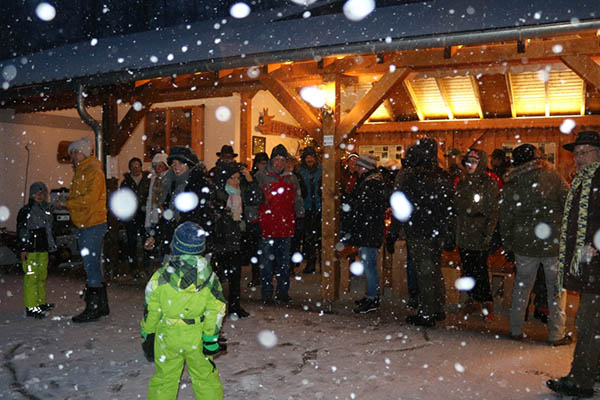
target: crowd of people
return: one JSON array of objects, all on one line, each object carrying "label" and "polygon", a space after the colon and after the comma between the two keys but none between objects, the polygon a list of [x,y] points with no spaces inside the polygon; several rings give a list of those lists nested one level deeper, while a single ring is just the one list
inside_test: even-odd
[{"label": "crowd of people", "polygon": [[[504,256],[515,264],[516,271],[510,316],[510,338],[520,341],[534,283],[540,286],[536,296],[544,299],[551,346],[569,345],[574,339],[566,333],[566,288],[582,293],[577,321],[578,338],[571,371],[567,377],[546,382],[550,389],[566,395],[592,396],[600,352],[595,340],[600,334],[599,254],[595,245],[600,227],[600,137],[596,131],[584,131],[563,148],[573,153],[576,171],[570,187],[534,145],[523,144],[513,150],[511,161],[500,148],[493,151],[489,165],[485,150],[468,148],[460,162],[445,170],[438,165],[438,142],[426,137],[408,147],[400,169],[391,172],[377,166],[377,160],[368,155],[348,155],[341,177],[340,244],[357,249],[366,280],[365,296],[356,301],[355,313],[373,312],[381,306],[377,254],[383,243],[390,254],[398,238],[406,241],[409,306],[417,311],[405,319],[408,324],[430,327],[445,319],[445,286],[441,268],[442,250],[459,251],[462,276],[473,281],[461,306],[463,313],[479,313],[486,322],[495,318],[487,264],[488,257],[502,247]],[[315,147],[305,147],[298,162],[281,143],[270,152],[256,154],[252,168],[236,161],[237,155],[229,144],[222,147],[215,166],[209,172],[190,147],[176,146],[152,157],[152,173],[143,172],[141,159],[132,158],[120,188],[130,189],[138,199],[136,213],[124,223],[127,234],[127,257],[131,274],[149,277],[142,326],[143,347],[149,359],[169,359],[157,364],[150,386],[151,397],[170,396],[177,391],[177,382],[185,361],[189,367],[196,396],[222,397],[222,390],[212,358],[222,346],[218,336],[224,317],[245,318],[251,316],[241,305],[241,271],[244,264],[253,266],[249,286],[259,287],[263,304],[290,304],[290,275],[301,272],[298,267],[304,260],[304,273],[315,273],[320,262],[322,171]],[[17,224],[23,262],[26,316],[42,318],[55,306],[46,302],[45,285],[49,252],[56,248],[52,232],[51,207],[67,207],[76,230],[86,275],[85,310],[72,318],[77,323],[94,321],[110,313],[101,256],[103,238],[107,230],[106,185],[101,163],[92,154],[92,142],[85,138],[71,143],[68,149],[75,169],[67,202],[49,205],[46,184],[36,181],[29,189],[30,202],[19,211]],[[385,227],[391,199],[400,193],[410,209],[407,216],[395,211],[389,227]],[[138,239],[143,239],[144,257],[140,270],[137,248]],[[220,282],[228,282],[225,297]]]}]

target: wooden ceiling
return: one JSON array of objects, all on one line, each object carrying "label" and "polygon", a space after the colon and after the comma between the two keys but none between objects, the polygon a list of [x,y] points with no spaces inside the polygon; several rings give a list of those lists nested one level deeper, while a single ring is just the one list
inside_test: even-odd
[{"label": "wooden ceiling", "polygon": [[[395,75],[403,77],[378,93],[380,97],[369,104],[373,111],[383,103],[389,113],[389,121],[378,120],[377,128],[365,125],[362,129],[383,130],[381,122],[398,123],[429,119],[411,91],[412,81],[426,78],[437,83],[449,112],[441,112],[437,119],[458,121],[462,118],[451,111],[452,93],[445,83],[458,76],[470,77],[477,113],[468,118],[481,120],[510,118],[516,115],[509,74],[543,70],[551,66],[561,66],[563,70],[572,69],[584,82],[581,95],[585,115],[600,115],[600,67],[594,60],[600,57],[600,47],[596,32],[585,32],[575,35],[488,45],[429,49],[377,54],[352,54],[299,62],[261,65],[253,67],[214,71],[192,71],[188,74],[140,81],[135,84],[88,89],[86,104],[90,106],[103,104],[105,95],[109,93],[127,103],[140,102],[147,108],[154,103],[204,98],[225,97],[238,93],[252,94],[260,90],[269,90],[309,132],[320,129],[319,110],[299,99],[299,90],[303,87],[334,82],[338,86],[336,106],[343,115],[352,113],[356,102],[344,103],[344,90],[361,88],[367,96],[374,84]],[[50,88],[46,92],[4,101],[3,108],[13,108],[18,112],[48,111],[75,107],[75,93]],[[365,117],[359,116],[360,124],[369,118],[370,113]]]}]

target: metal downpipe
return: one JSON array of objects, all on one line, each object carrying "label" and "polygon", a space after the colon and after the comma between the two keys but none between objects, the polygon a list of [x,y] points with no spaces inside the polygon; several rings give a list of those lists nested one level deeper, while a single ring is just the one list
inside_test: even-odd
[{"label": "metal downpipe", "polygon": [[84,89],[82,84],[79,84],[77,92],[77,109],[78,113],[82,120],[92,128],[95,134],[96,154],[97,159],[101,162],[103,162],[103,136],[101,127],[99,123],[91,117],[85,108],[83,95]]}]

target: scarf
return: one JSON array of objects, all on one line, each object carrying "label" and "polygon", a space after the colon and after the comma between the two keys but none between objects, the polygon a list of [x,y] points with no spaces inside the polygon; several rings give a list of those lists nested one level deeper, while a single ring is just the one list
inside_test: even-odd
[{"label": "scarf", "polygon": [[241,192],[239,188],[235,188],[226,183],[225,187],[225,191],[229,194],[227,202],[227,207],[230,208],[233,220],[239,222],[241,221],[242,211],[242,203]]},{"label": "scarf", "polygon": [[[564,210],[561,229],[561,233],[559,249],[559,257],[557,283],[557,288],[562,291],[565,267],[568,265],[570,274],[574,276],[581,276],[581,262],[584,255],[585,240],[587,231],[588,210],[592,179],[600,165],[600,160],[590,165],[576,174],[566,200]],[[571,260],[566,260],[566,247],[568,218],[573,206],[573,199],[579,188],[581,186],[581,193],[579,203],[579,210],[577,218],[577,228],[574,252]]]}]

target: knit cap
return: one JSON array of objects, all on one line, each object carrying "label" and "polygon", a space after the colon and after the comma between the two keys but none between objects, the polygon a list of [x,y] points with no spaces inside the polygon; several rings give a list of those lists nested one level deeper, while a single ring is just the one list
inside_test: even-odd
[{"label": "knit cap", "polygon": [[518,166],[530,161],[534,160],[536,153],[536,149],[534,145],[530,144],[523,144],[514,149],[512,153],[513,161],[513,166]]},{"label": "knit cap", "polygon": [[289,158],[288,157],[288,152],[284,145],[280,144],[273,148],[270,159],[272,160],[274,158],[279,156],[284,158],[285,159]]},{"label": "knit cap", "polygon": [[42,182],[37,181],[32,184],[31,185],[29,191],[29,195],[31,198],[34,194],[42,192],[43,193],[48,193],[48,190],[46,185]]},{"label": "knit cap", "polygon": [[92,142],[90,138],[86,137],[82,137],[82,138],[71,143],[68,147],[68,154],[72,154],[70,153],[75,150],[81,152],[86,158],[90,156],[92,152]]},{"label": "knit cap", "polygon": [[161,162],[165,164],[166,165],[168,165],[168,155],[164,153],[158,153],[154,155],[152,159],[152,165],[154,166],[160,164]]},{"label": "knit cap", "polygon": [[206,232],[197,224],[191,221],[187,221],[176,227],[171,244],[172,255],[202,255],[205,249],[205,242]]}]

